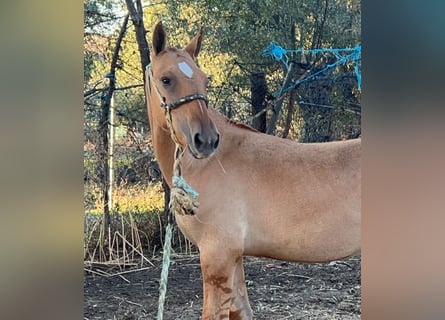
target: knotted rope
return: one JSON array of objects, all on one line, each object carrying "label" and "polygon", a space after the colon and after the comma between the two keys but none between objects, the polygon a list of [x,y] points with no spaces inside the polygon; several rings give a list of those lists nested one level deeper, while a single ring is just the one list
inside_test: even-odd
[{"label": "knotted rope", "polygon": [[[162,97],[154,84],[155,91],[162,105],[164,105],[166,120],[170,133],[172,139],[175,143],[174,161],[173,168],[172,187],[170,192],[170,196],[168,218],[163,248],[163,262],[160,282],[157,320],[163,320],[163,314],[167,289],[168,275],[170,263],[172,230],[173,228],[173,214],[184,215],[193,215],[199,204],[197,200],[199,194],[186,182],[181,173],[182,162],[184,151],[174,131],[172,124],[171,110],[170,106],[165,104],[165,98]],[[147,94],[151,94],[150,87],[150,83],[152,76],[150,66],[147,66],[149,91],[147,89]]]}]

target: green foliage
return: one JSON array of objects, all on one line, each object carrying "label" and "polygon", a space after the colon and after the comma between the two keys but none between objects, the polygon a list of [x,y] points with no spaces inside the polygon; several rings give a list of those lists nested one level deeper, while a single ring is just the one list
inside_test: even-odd
[{"label": "green foliage", "polygon": [[[234,110],[234,116],[243,121],[250,113],[249,97],[250,93],[249,74],[255,71],[266,71],[270,92],[274,92],[280,85],[284,76],[282,67],[271,59],[262,56],[262,51],[272,40],[287,49],[300,48],[310,49],[316,47],[352,47],[360,41],[360,0],[307,0],[297,3],[291,0],[281,1],[274,0],[264,1],[245,0],[241,1],[201,0],[167,0],[160,2],[153,2],[144,8],[144,19],[150,43],[153,27],[161,19],[168,33],[170,45],[180,47],[185,46],[201,25],[205,26],[205,35],[202,53],[199,58],[200,67],[212,77],[208,94],[222,112],[227,105],[238,105]],[[116,75],[119,86],[128,86],[141,83],[140,60],[134,36],[133,26],[131,25],[124,40],[120,59],[121,63]],[[132,101],[128,105],[124,106],[122,112],[132,113],[132,117],[142,121],[146,115],[144,105],[137,101]],[[89,7],[103,12],[99,17],[108,16],[112,7],[109,0],[87,1]],[[107,70],[100,70],[99,64],[90,62],[88,56],[85,65],[86,75],[90,74],[92,68],[103,77]],[[307,56],[292,56],[293,59],[317,63],[320,57]],[[109,45],[114,43],[112,36]],[[97,77],[90,80],[99,81]]]},{"label": "green foliage", "polygon": [[84,0],[84,28],[85,32],[90,32],[94,33],[98,32],[102,32],[106,30],[112,30],[116,19],[116,12],[118,7],[115,1],[107,0]]},{"label": "green foliage", "polygon": [[[232,105],[236,104],[235,117],[243,121],[250,114],[249,95],[250,84],[248,80],[250,73],[256,71],[266,71],[270,92],[274,92],[281,84],[284,74],[282,67],[271,59],[262,56],[263,50],[272,40],[287,49],[303,48],[307,49],[325,47],[354,47],[360,40],[360,0],[308,0],[300,2],[290,1],[258,1],[250,0],[238,1],[204,0],[168,1],[163,1],[162,12],[147,17],[153,25],[157,20],[163,20],[173,45],[184,46],[195,33],[200,25],[205,25],[204,51],[199,58],[200,65],[212,78],[210,92],[211,100],[221,103],[217,106],[220,110],[226,101]],[[320,56],[314,57],[307,55],[289,57],[298,61],[303,60],[317,64]]]}]

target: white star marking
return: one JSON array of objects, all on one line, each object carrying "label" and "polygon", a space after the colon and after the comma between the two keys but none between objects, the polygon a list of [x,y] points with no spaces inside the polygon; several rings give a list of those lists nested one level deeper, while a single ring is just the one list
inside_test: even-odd
[{"label": "white star marking", "polygon": [[178,65],[179,69],[189,78],[192,78],[193,72],[193,71],[189,65],[185,62],[182,62],[178,63]]}]

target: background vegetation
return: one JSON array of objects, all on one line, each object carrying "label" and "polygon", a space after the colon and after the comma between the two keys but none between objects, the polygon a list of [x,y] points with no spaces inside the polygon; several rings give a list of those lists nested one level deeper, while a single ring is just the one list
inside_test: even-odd
[{"label": "background vegetation", "polygon": [[[286,66],[269,57],[262,56],[263,51],[272,41],[287,49],[353,48],[360,43],[360,0],[249,1],[195,0],[175,1],[171,0],[135,1],[84,0],[84,140],[85,260],[92,260],[125,262],[136,254],[156,250],[161,244],[163,215],[165,199],[160,173],[153,155],[144,94],[142,71],[149,55],[136,40],[136,34],[146,31],[146,37],[150,43],[152,29],[159,20],[163,21],[172,46],[183,47],[196,32],[201,25],[205,26],[205,36],[199,65],[211,78],[209,93],[212,104],[226,116],[254,126],[263,132],[269,124],[279,91],[287,72]],[[274,135],[303,142],[324,141],[354,138],[360,135],[360,92],[353,64],[344,64],[297,86],[286,93],[274,130]],[[314,54],[308,53],[289,53],[287,58],[295,64],[296,70],[293,80],[306,77],[324,68],[337,59],[333,54]],[[178,233],[175,244],[185,248],[191,248]],[[112,140],[114,144],[111,163],[109,147]],[[102,219],[102,212],[110,213],[112,218]],[[114,119],[109,117],[113,109]],[[110,125],[115,131],[110,134]],[[110,165],[114,167],[110,176]],[[252,117],[260,111],[260,116]]]}]

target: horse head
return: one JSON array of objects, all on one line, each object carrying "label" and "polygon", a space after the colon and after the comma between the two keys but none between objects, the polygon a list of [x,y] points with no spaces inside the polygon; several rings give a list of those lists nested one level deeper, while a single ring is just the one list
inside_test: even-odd
[{"label": "horse head", "polygon": [[[196,65],[196,59],[200,51],[203,37],[203,28],[201,27],[198,33],[183,50],[167,46],[167,36],[160,21],[156,26],[153,34],[150,73],[149,77],[150,83],[150,108],[166,109],[165,116],[162,117],[165,122],[170,118],[172,131],[178,141],[183,147],[187,147],[196,159],[202,159],[211,156],[217,149],[219,142],[219,132],[209,115],[208,106],[207,89],[208,79],[205,73]],[[161,112],[157,110],[156,114],[160,116]]]}]

